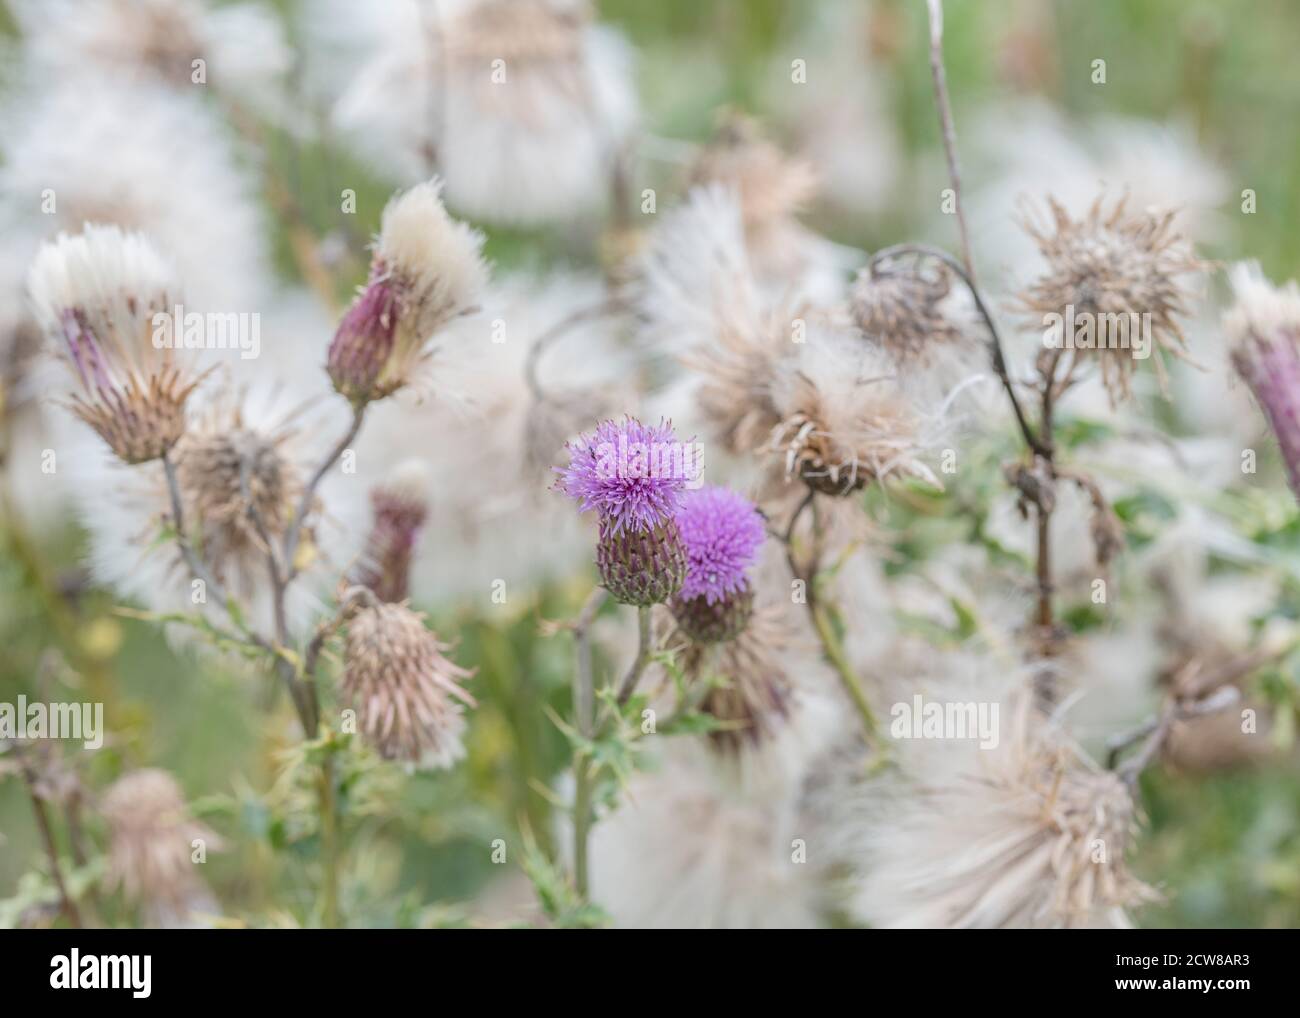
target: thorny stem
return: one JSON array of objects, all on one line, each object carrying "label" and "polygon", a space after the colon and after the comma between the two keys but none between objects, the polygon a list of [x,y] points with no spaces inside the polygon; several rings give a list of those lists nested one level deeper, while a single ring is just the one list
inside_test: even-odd
[{"label": "thorny stem", "polygon": [[[597,613],[607,598],[607,591],[603,588],[596,588],[589,597],[573,626],[576,648],[577,664],[573,696],[578,731],[585,738],[592,738],[594,724],[594,687],[590,627]],[[588,892],[588,844],[591,822],[592,775],[590,758],[583,752],[575,762],[575,786],[573,826],[574,882],[578,894],[585,899]]]},{"label": "thorny stem", "polygon": [[[314,673],[324,641],[335,631],[351,600],[346,597],[338,616],[319,630],[308,648],[301,675],[295,662],[287,653],[289,640],[286,605],[287,588],[299,571],[295,560],[305,519],[324,476],[356,438],[364,421],[365,403],[354,406],[350,428],[332,448],[311,477],[286,528],[281,549],[278,555],[270,534],[249,490],[249,464],[242,464],[240,484],[248,515],[266,548],[272,590],[275,625],[275,645],[253,633],[253,640],[273,654],[276,669],[288,689],[307,740],[317,737],[320,727],[320,708]],[[324,870],[323,915],[326,926],[339,926],[339,855],[338,816],[332,754],[327,754],[318,777],[318,794],[321,819],[322,858]],[[203,581],[229,607],[224,592],[189,542],[184,529],[183,505],[175,470],[169,455],[163,457],[179,548],[192,573]]]},{"label": "thorny stem", "polygon": [[334,785],[334,758],[332,753],[325,757],[318,779],[318,793],[321,815],[321,831],[322,859],[324,871],[323,890],[323,923],[328,928],[337,928],[341,922],[339,903],[339,866],[338,821]]},{"label": "thorny stem", "polygon": [[20,758],[20,767],[33,807],[43,846],[49,862],[51,873],[60,896],[61,908],[70,925],[78,929],[82,927],[81,917],[67,887],[45,805],[37,788],[36,779],[28,763]]}]

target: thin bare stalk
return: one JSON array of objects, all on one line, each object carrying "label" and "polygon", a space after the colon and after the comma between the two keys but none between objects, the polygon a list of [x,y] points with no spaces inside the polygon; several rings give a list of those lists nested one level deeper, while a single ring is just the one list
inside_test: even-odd
[{"label": "thin bare stalk", "polygon": [[353,416],[349,429],[332,448],[313,474],[303,492],[296,509],[287,526],[284,537],[282,558],[288,569],[286,583],[292,581],[298,574],[298,568],[295,560],[303,526],[319,486],[326,474],[355,440],[363,423],[367,404],[358,404],[353,407]]},{"label": "thin bare stalk", "polygon": [[544,403],[548,398],[539,378],[539,367],[541,358],[552,345],[572,329],[580,324],[617,314],[626,307],[621,298],[611,297],[596,304],[577,309],[556,323],[534,341],[527,352],[524,370],[526,383],[533,398]]},{"label": "thin bare stalk", "polygon": [[636,656],[621,683],[618,692],[617,701],[620,706],[626,703],[633,694],[647,666],[652,648],[651,623],[651,607],[642,605],[638,607],[638,648]]},{"label": "thin bare stalk", "polygon": [[36,778],[28,763],[20,757],[20,769],[31,800],[43,847],[47,857],[52,877],[60,896],[61,908],[70,926],[78,929],[82,927],[81,917],[76,904],[68,889],[61,866],[56,845],[45,804],[38,790]]},{"label": "thin bare stalk", "polygon": [[976,276],[971,251],[968,229],[961,200],[961,174],[957,152],[956,135],[947,85],[943,54],[943,17],[942,0],[928,0],[928,11],[930,34],[930,64],[950,180],[954,193],[954,204],[958,224],[963,262],[973,287]]},{"label": "thin bare stalk", "polygon": [[793,514],[783,537],[786,547],[787,561],[794,577],[804,583],[805,603],[825,657],[834,669],[857,712],[865,735],[870,741],[876,741],[879,729],[878,719],[836,632],[832,614],[828,605],[823,603],[816,588],[821,556],[820,539],[815,521],[814,547],[808,563],[801,567],[795,554],[793,540],[798,521],[806,510],[812,509],[816,521],[816,493],[811,487]]}]

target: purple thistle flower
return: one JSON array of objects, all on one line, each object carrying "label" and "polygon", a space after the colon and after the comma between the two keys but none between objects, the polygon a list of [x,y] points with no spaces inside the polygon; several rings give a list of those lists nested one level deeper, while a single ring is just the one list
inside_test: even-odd
[{"label": "purple thistle flower", "polygon": [[749,500],[726,487],[712,486],[689,492],[675,518],[687,553],[687,576],[679,596],[683,601],[701,597],[710,605],[743,591],[748,585],[747,570],[754,562],[765,535],[763,518]]},{"label": "purple thistle flower", "polygon": [[648,531],[672,521],[682,502],[683,491],[700,475],[700,461],[694,443],[679,443],[669,421],[650,428],[629,415],[622,423],[608,420],[598,425],[592,436],[582,436],[567,445],[571,458],[568,467],[557,468],[559,489],[579,502],[580,511],[596,509],[604,526],[613,534]]}]

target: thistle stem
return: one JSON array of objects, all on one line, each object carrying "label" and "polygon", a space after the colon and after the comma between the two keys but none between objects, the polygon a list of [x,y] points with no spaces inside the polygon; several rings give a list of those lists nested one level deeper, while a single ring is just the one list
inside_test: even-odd
[{"label": "thistle stem", "polygon": [[70,926],[80,929],[82,924],[78,909],[68,889],[60,863],[56,844],[45,805],[37,789],[36,779],[27,762],[20,759],[20,768],[29,793],[42,843],[49,863],[51,873],[60,897],[61,908]]},{"label": "thistle stem", "polygon": [[638,607],[638,648],[636,656],[621,684],[618,693],[617,701],[620,706],[626,703],[634,693],[648,663],[651,650],[651,607],[642,605]]},{"label": "thistle stem", "polygon": [[[879,729],[878,719],[837,635],[829,606],[824,603],[816,586],[821,554],[815,490],[809,487],[807,493],[795,511],[781,539],[786,546],[787,561],[793,577],[804,583],[805,602],[825,657],[835,670],[858,714],[866,737],[872,741],[876,741]],[[794,551],[794,533],[798,522],[805,511],[811,509],[814,513],[814,547],[811,559],[806,567],[801,568]]]},{"label": "thistle stem", "polygon": [[334,784],[335,771],[333,754],[329,753],[323,764],[319,778],[319,801],[321,816],[322,863],[324,868],[323,891],[323,924],[328,928],[338,928],[341,924],[339,901],[339,867],[338,820]]},{"label": "thistle stem", "polygon": [[[590,625],[607,597],[607,592],[602,588],[596,588],[589,597],[573,626],[577,655],[573,696],[576,721],[579,732],[585,739],[592,736],[595,722],[593,665],[589,633]],[[578,894],[585,899],[588,892],[588,844],[591,822],[591,805],[592,783],[589,757],[583,752],[575,761],[575,790],[573,812],[574,883]]]}]

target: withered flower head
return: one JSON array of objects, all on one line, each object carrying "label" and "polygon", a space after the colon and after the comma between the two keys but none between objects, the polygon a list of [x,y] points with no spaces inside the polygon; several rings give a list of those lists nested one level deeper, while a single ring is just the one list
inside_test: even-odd
[{"label": "withered flower head", "polygon": [[798,479],[823,494],[842,496],[894,476],[915,476],[939,488],[939,481],[918,456],[922,448],[924,421],[913,398],[905,391],[879,351],[828,330],[816,330],[810,334],[792,371],[775,381],[774,401],[780,416],[767,445],[768,454],[781,457],[787,478]]},{"label": "withered flower head", "polygon": [[47,336],[58,345],[78,385],[72,401],[75,413],[98,433],[120,459],[131,465],[158,459],[175,445],[185,429],[185,403],[198,381],[175,352],[175,329],[169,317],[180,300],[180,291],[170,267],[143,236],[111,226],[87,225],[79,235],[62,234],[39,249],[29,272],[28,289],[36,317]]},{"label": "withered flower head", "polygon": [[269,432],[246,426],[238,409],[231,415],[218,411],[196,425],[176,447],[176,474],[191,540],[198,542],[218,579],[227,582],[241,581],[247,594],[251,584],[264,582],[266,549],[249,508],[273,541],[282,536],[304,488],[300,471],[284,451],[293,434],[286,430]]},{"label": "withered flower head", "polygon": [[816,175],[809,163],[792,158],[764,137],[757,121],[734,110],[725,110],[720,116],[715,135],[700,152],[690,172],[690,185],[718,184],[734,189],[738,197],[746,234],[750,242],[761,242],[764,232],[792,219],[804,210],[816,193]]},{"label": "withered flower head", "polygon": [[1163,353],[1182,356],[1186,345],[1179,319],[1188,313],[1191,278],[1204,268],[1190,242],[1174,225],[1176,211],[1130,211],[1123,197],[1108,208],[1099,196],[1083,218],[1074,219],[1058,201],[1048,198],[1049,223],[1027,220],[1025,226],[1048,264],[1045,271],[1017,299],[1029,322],[1070,352],[1070,373],[1082,361],[1096,359],[1112,401],[1129,396],[1131,379],[1139,361],[1155,354],[1157,375],[1164,384]]},{"label": "withered flower head", "polygon": [[877,263],[860,271],[850,289],[850,312],[855,324],[868,338],[878,343],[900,365],[928,361],[936,349],[960,343],[963,337],[962,331],[942,305],[951,292],[951,272],[940,263]]},{"label": "withered flower head", "polygon": [[141,769],[122,775],[106,792],[100,805],[110,833],[108,880],[109,888],[120,888],[129,900],[178,908],[204,892],[205,886],[192,861],[195,840],[202,841],[209,850],[221,848],[221,839],[209,828],[191,817],[179,785],[169,773],[156,769]]},{"label": "withered flower head", "polygon": [[375,603],[359,610],[347,625],[345,644],[343,694],[358,712],[359,731],[383,758],[425,768],[447,768],[464,755],[462,739],[465,725],[460,701],[473,706],[475,700],[457,683],[473,673],[456,665],[442,654],[450,648],[425,627],[422,615],[401,604]]},{"label": "withered flower head", "polygon": [[979,742],[916,742],[917,759],[903,769],[911,774],[881,824],[871,833],[859,897],[865,917],[873,926],[944,928],[1067,927],[1123,923],[1122,910],[1152,899],[1155,893],[1131,874],[1124,859],[1136,822],[1137,807],[1125,782],[1115,773],[1099,769],[1083,756],[1066,735],[1035,708],[1027,688],[1003,701],[998,745],[984,749]]}]

